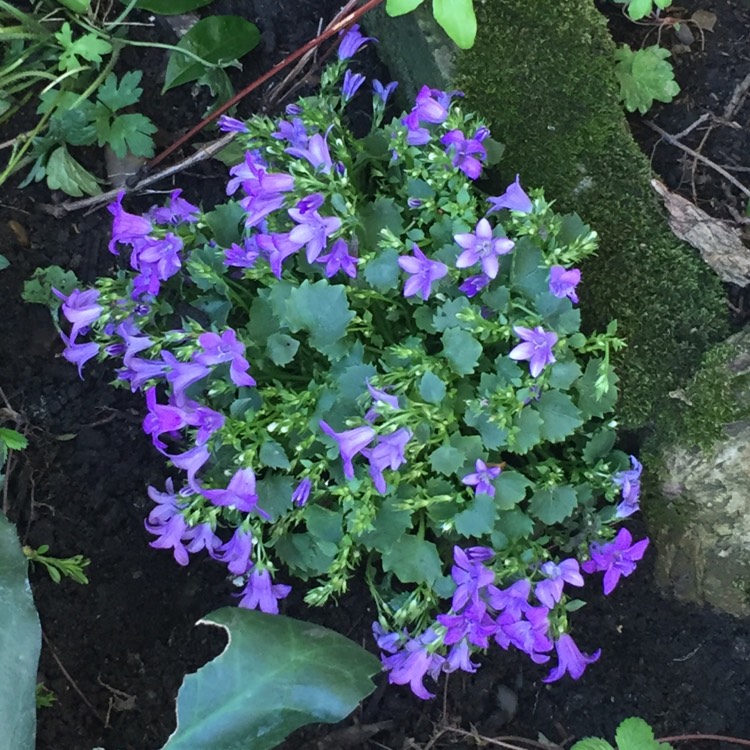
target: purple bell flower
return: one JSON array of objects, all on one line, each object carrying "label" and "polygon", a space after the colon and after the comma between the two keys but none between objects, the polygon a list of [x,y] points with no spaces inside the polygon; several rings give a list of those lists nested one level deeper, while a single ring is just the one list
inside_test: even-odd
[{"label": "purple bell flower", "polygon": [[348,31],[339,33],[343,37],[340,43],[337,53],[339,60],[346,60],[351,58],[362,46],[371,41],[377,43],[377,39],[373,37],[366,37],[361,34],[359,24],[353,24]]},{"label": "purple bell flower", "polygon": [[462,483],[467,485],[474,486],[476,494],[485,494],[494,497],[495,493],[495,488],[492,483],[500,474],[502,470],[499,466],[488,467],[482,459],[477,459],[475,463],[475,472],[464,476],[462,479]]},{"label": "purple bell flower", "polygon": [[448,267],[442,262],[430,260],[417,245],[413,244],[413,256],[401,256],[398,260],[399,267],[412,276],[405,282],[403,294],[405,298],[418,294],[424,300],[428,299],[432,290],[432,284],[447,275]]},{"label": "purple bell flower", "polygon": [[604,594],[608,595],[614,590],[621,577],[629,577],[636,570],[636,562],[641,560],[649,544],[649,539],[645,538],[633,544],[630,532],[625,528],[621,528],[613,541],[605,544],[593,543],[590,549],[591,559],[582,563],[581,568],[587,573],[604,572],[603,583]]},{"label": "purple bell flower", "polygon": [[338,445],[344,469],[344,477],[349,480],[354,478],[354,470],[352,461],[354,457],[368,446],[376,436],[375,430],[368,426],[364,426],[348,430],[338,433],[333,430],[326,422],[321,420],[319,424],[322,430],[328,435],[335,440]]},{"label": "purple bell flower", "polygon": [[558,660],[558,666],[553,669],[546,678],[543,678],[543,682],[548,683],[560,680],[567,672],[574,679],[579,679],[588,665],[598,660],[601,654],[600,649],[590,656],[582,653],[569,634],[563,632],[555,643]]},{"label": "purple bell flower", "polygon": [[523,213],[530,213],[533,209],[533,205],[531,201],[520,185],[520,177],[518,174],[515,181],[506,190],[501,196],[487,198],[492,207],[486,212],[489,214],[502,209],[507,209]]},{"label": "purple bell flower", "polygon": [[558,342],[558,336],[553,332],[545,332],[542,327],[538,326],[532,329],[514,325],[513,330],[523,342],[512,349],[507,356],[514,360],[529,360],[531,377],[537,377],[546,366],[556,361],[551,348]]},{"label": "purple bell flower", "polygon": [[255,568],[250,574],[246,585],[240,596],[239,606],[248,609],[258,609],[268,614],[279,614],[278,601],[286,597],[291,592],[291,586],[272,583],[270,572],[266,569],[259,570]]},{"label": "purple bell flower", "polygon": [[259,499],[256,493],[256,486],[255,475],[252,469],[248,467],[239,469],[235,472],[226,489],[201,489],[201,493],[215,506],[233,507],[242,512],[254,512],[269,521],[271,517],[257,505]]},{"label": "purple bell flower", "polygon": [[563,266],[555,265],[550,268],[549,287],[550,292],[555,296],[559,298],[567,297],[574,303],[578,303],[578,297],[575,290],[581,279],[581,271],[578,269],[567,269]]},{"label": "purple bell flower", "polygon": [[251,531],[240,526],[235,530],[230,540],[214,550],[208,552],[215,560],[226,563],[229,571],[234,575],[243,575],[247,573],[251,566],[251,558],[253,546],[253,537]]}]

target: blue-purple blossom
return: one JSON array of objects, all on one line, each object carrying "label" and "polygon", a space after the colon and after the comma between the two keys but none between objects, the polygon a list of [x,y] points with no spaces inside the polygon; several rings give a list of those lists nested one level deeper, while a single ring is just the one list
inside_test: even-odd
[{"label": "blue-purple blossom", "polygon": [[529,607],[525,612],[525,619],[518,619],[514,621],[505,621],[507,614],[498,618],[498,626],[501,627],[509,645],[513,645],[526,654],[537,664],[549,662],[549,656],[545,654],[553,648],[553,641],[548,637],[549,627],[549,610],[545,607]]},{"label": "blue-purple blossom", "polygon": [[222,544],[221,540],[215,533],[210,523],[205,522],[192,526],[188,526],[183,536],[183,542],[188,542],[185,547],[189,553],[195,553],[205,549],[211,555]]},{"label": "blue-purple blossom", "polygon": [[487,219],[481,218],[477,224],[474,233],[460,233],[454,236],[455,241],[463,250],[456,261],[456,267],[461,268],[468,268],[480,262],[484,275],[490,279],[496,278],[499,270],[498,256],[511,252],[514,246],[514,242],[504,237],[493,237],[493,231]]},{"label": "blue-purple blossom", "polygon": [[453,549],[454,563],[451,570],[451,576],[457,585],[452,600],[452,609],[457,613],[470,601],[476,604],[480,603],[482,590],[494,583],[495,573],[481,563],[494,556],[494,551],[488,548],[474,547],[464,550],[455,545]]},{"label": "blue-purple blossom", "polygon": [[224,251],[224,265],[243,268],[249,268],[254,266],[260,253],[256,237],[248,237],[243,240],[242,246],[236,243],[232,243],[231,247]]},{"label": "blue-purple blossom", "polygon": [[302,479],[294,490],[291,498],[294,505],[298,507],[302,507],[308,502],[312,487],[312,481],[307,477]]},{"label": "blue-purple blossom", "polygon": [[114,203],[110,204],[107,209],[114,217],[112,232],[112,237],[108,245],[109,251],[114,254],[118,255],[117,243],[130,244],[149,235],[153,228],[151,222],[142,216],[132,214],[125,211],[122,207],[122,201],[125,194],[124,190],[119,192]]},{"label": "blue-purple blossom", "polygon": [[408,637],[406,631],[398,632],[389,632],[385,630],[378,620],[372,623],[373,635],[379,648],[388,653],[395,653],[399,649],[401,642]]},{"label": "blue-purple blossom", "polygon": [[417,146],[426,144],[430,138],[429,130],[421,125],[424,123],[439,124],[445,121],[448,116],[448,109],[452,95],[436,89],[431,89],[427,86],[423,86],[416,98],[415,106],[402,122],[407,128],[407,144]]},{"label": "blue-purple blossom", "polygon": [[520,185],[520,175],[517,175],[515,180],[506,190],[501,196],[487,198],[492,207],[486,212],[489,214],[502,209],[507,209],[523,213],[530,213],[533,209],[533,205],[531,201]]},{"label": "blue-purple blossom", "polygon": [[486,148],[480,143],[487,135],[486,129],[482,128],[471,138],[466,138],[465,134],[459,129],[451,130],[441,138],[441,142],[446,148],[447,153],[451,156],[453,166],[462,171],[471,179],[475,180],[480,176],[482,168],[482,160],[486,159]]},{"label": "blue-purple blossom", "polygon": [[149,412],[143,420],[143,429],[146,434],[151,435],[153,444],[162,453],[166,452],[166,444],[159,438],[163,433],[172,433],[181,429],[187,425],[186,414],[185,410],[178,406],[170,404],[161,405],[157,403],[156,387],[152,386],[146,390],[146,402]]},{"label": "blue-purple blossom", "polygon": [[600,649],[591,655],[583,654],[568,633],[562,633],[555,643],[555,647],[558,659],[558,664],[543,681],[547,683],[559,680],[567,673],[574,679],[579,679],[588,665],[598,660],[601,654]]},{"label": "blue-purple blossom", "polygon": [[345,32],[340,32],[340,36],[343,36],[337,52],[338,59],[343,61],[349,59],[364,45],[368,42],[372,41],[377,43],[377,39],[373,37],[366,37],[361,34],[359,24],[353,24],[349,30]]},{"label": "blue-purple blossom", "polygon": [[369,459],[370,466],[369,471],[378,492],[385,494],[387,487],[383,472],[386,467],[396,471],[406,460],[404,453],[405,446],[414,434],[406,428],[401,428],[385,436],[378,436],[378,444],[372,450],[363,450],[363,454]]},{"label": "blue-purple blossom", "polygon": [[174,400],[174,404],[181,405],[187,400],[185,392],[190,386],[207,376],[211,372],[210,368],[197,361],[185,362],[180,361],[170,352],[166,350],[162,350],[161,354],[162,358],[169,367],[166,374],[167,380],[172,384]]},{"label": "blue-purple blossom", "polygon": [[187,473],[188,485],[193,489],[197,491],[201,491],[195,480],[195,476],[210,458],[210,453],[206,445],[196,446],[181,454],[165,454],[172,462],[176,467],[181,469]]},{"label": "blue-purple blossom", "polygon": [[452,646],[443,665],[443,671],[446,673],[451,673],[459,669],[469,673],[474,673],[480,665],[476,664],[471,661],[471,652],[467,640],[464,639]]},{"label": "blue-purple blossom", "polygon": [[234,178],[227,183],[227,194],[232,195],[240,185],[248,196],[240,201],[240,205],[246,212],[245,223],[246,227],[253,227],[261,223],[266,216],[284,205],[285,199],[285,194],[294,188],[294,178],[290,175],[283,173],[269,173],[261,157],[253,152],[246,152],[245,161],[229,170]]},{"label": "blue-purple blossom", "polygon": [[237,339],[236,332],[230,328],[220,334],[212,332],[207,332],[200,335],[198,341],[204,352],[194,355],[194,361],[202,365],[215,365],[230,362],[230,378],[235,385],[250,387],[256,385],[256,381],[248,373],[249,364],[244,357],[245,345]]},{"label": "blue-purple blossom", "polygon": [[240,526],[236,528],[230,540],[219,547],[219,548],[209,552],[214,559],[227,564],[228,570],[235,575],[243,575],[248,572],[251,566],[251,558],[253,546],[253,536],[249,529]]},{"label": "blue-purple blossom", "polygon": [[160,492],[151,486],[147,487],[149,496],[157,505],[150,513],[144,524],[147,531],[159,537],[150,543],[151,547],[163,549],[172,549],[174,557],[177,563],[183,566],[187,565],[189,561],[189,554],[183,542],[183,537],[188,527],[182,511],[186,506],[186,502],[178,500],[178,495],[174,492],[172,480],[168,479],[166,483],[166,492]]},{"label": "blue-purple blossom", "polygon": [[306,159],[312,166],[316,172],[319,171],[325,174],[329,173],[333,165],[325,136],[318,134],[314,134],[309,139],[306,147],[292,147],[285,150],[287,154],[300,158]]},{"label": "blue-purple blossom", "polygon": [[196,222],[200,214],[200,209],[181,197],[182,189],[176,189],[171,192],[170,197],[169,205],[165,207],[155,207],[151,209],[150,214],[151,219],[158,224],[176,225],[182,223],[192,223]]},{"label": "blue-purple blossom", "polygon": [[493,482],[500,474],[502,470],[500,466],[488,466],[482,459],[477,459],[475,463],[475,472],[465,475],[462,479],[462,483],[471,486],[475,486],[475,494],[485,494],[494,497],[495,493],[495,489]]},{"label": "blue-purple blossom", "polygon": [[82,379],[82,369],[84,364],[91,359],[97,356],[100,348],[99,344],[95,342],[90,342],[82,344],[76,343],[63,334],[61,337],[66,346],[63,352],[63,356],[67,361],[77,365],[79,375]]},{"label": "blue-purple blossom", "polygon": [[495,610],[504,612],[513,620],[519,620],[531,606],[528,601],[531,590],[531,582],[527,579],[520,579],[509,586],[505,589],[500,589],[492,585],[488,586],[487,593],[489,602]]},{"label": "blue-purple blossom", "polygon": [[430,645],[439,638],[431,627],[417,638],[407,642],[403,649],[387,657],[381,657],[383,665],[388,672],[388,677],[391,684],[409,684],[413,693],[424,700],[435,697],[424,688],[423,679],[428,674],[436,679],[442,668],[444,658],[430,650]]},{"label": "blue-purple blossom", "polygon": [[437,621],[447,629],[443,640],[446,645],[452,645],[466,638],[472,644],[480,648],[489,648],[489,639],[496,631],[496,625],[486,612],[486,606],[484,602],[474,602],[459,614],[441,614],[437,616]]},{"label": "blue-purple blossom", "polygon": [[65,317],[72,325],[70,333],[70,339],[75,340],[79,332],[99,318],[103,309],[97,302],[99,295],[99,291],[95,289],[90,289],[83,291],[75,289],[67,296],[53,288],[54,294],[63,301],[61,308]]},{"label": "blue-purple blossom", "polygon": [[579,587],[584,584],[577,560],[570,558],[556,564],[551,561],[546,562],[541,565],[540,570],[545,579],[536,584],[535,591],[536,598],[546,607],[552,610],[562,597],[564,583]]},{"label": "blue-purple blossom", "polygon": [[352,73],[350,70],[346,70],[342,87],[342,97],[344,102],[348,102],[362,85],[366,79],[364,75],[357,73]]},{"label": "blue-purple blossom", "polygon": [[615,518],[624,518],[628,517],[639,510],[640,484],[640,479],[642,471],[642,465],[632,454],[630,458],[632,469],[618,472],[613,478],[613,482],[621,488],[622,500],[617,506],[615,514]]},{"label": "blue-purple blossom", "polygon": [[466,296],[470,298],[475,296],[490,283],[491,279],[483,273],[469,277],[463,281],[459,288]]},{"label": "blue-purple blossom", "polygon": [[578,303],[578,297],[575,290],[581,279],[581,271],[578,269],[567,269],[563,266],[555,265],[550,268],[549,287],[550,292],[555,296],[559,298],[567,297],[574,303]]},{"label": "blue-purple blossom", "polygon": [[381,412],[377,404],[384,404],[392,409],[399,409],[399,401],[397,396],[388,393],[384,390],[373,387],[368,380],[366,382],[368,390],[374,402],[372,407],[365,413],[365,420],[370,423],[374,422]]},{"label": "blue-purple blossom", "polygon": [[137,391],[150,380],[163,378],[169,370],[169,365],[163,362],[152,360],[144,360],[132,354],[124,358],[125,367],[118,370],[118,378],[130,382],[131,390],[133,392]]},{"label": "blue-purple blossom", "polygon": [[238,469],[233,476],[225,489],[210,489],[202,488],[201,493],[213,504],[218,506],[233,507],[242,512],[255,512],[265,519],[270,520],[270,516],[257,505],[259,499],[256,490],[255,475],[251,467]]},{"label": "blue-purple blossom", "polygon": [[368,426],[364,426],[340,432],[334,431],[326,422],[321,420],[319,424],[322,430],[337,443],[343,464],[345,478],[349,480],[354,478],[353,458],[370,444],[376,435],[375,430]]},{"label": "blue-purple blossom", "polygon": [[147,293],[156,296],[160,289],[160,282],[168,279],[178,273],[181,267],[180,253],[183,248],[183,242],[181,238],[173,233],[169,232],[163,238],[159,239],[150,238],[136,243],[130,257],[130,263],[133,268],[141,273],[134,278],[134,288],[137,294]]},{"label": "blue-purple blossom", "polygon": [[403,294],[405,298],[418,294],[423,300],[427,300],[432,290],[432,284],[447,275],[449,269],[444,263],[427,258],[417,244],[412,245],[413,256],[400,256],[398,262],[400,267],[412,276],[405,282]]},{"label": "blue-purple blossom", "polygon": [[223,115],[218,118],[218,128],[224,132],[236,132],[247,133],[248,131],[247,125],[242,121],[232,117]]},{"label": "blue-purple blossom", "polygon": [[257,245],[268,260],[271,270],[277,278],[281,278],[283,263],[287,258],[297,253],[300,248],[299,244],[290,240],[289,233],[276,233],[271,235],[261,234],[256,236]]},{"label": "blue-purple blossom", "polygon": [[309,137],[303,122],[299,117],[294,117],[291,122],[282,119],[277,122],[278,130],[270,134],[272,137],[278,140],[285,140],[289,142],[293,148],[306,149],[308,145]]},{"label": "blue-purple blossom", "polygon": [[357,274],[357,268],[358,258],[349,254],[349,248],[346,242],[343,238],[338,238],[332,245],[328,253],[317,258],[318,262],[327,264],[325,272],[327,278],[334,276],[338,271],[342,271],[351,278],[355,278]]},{"label": "blue-purple blossom", "polygon": [[532,377],[537,377],[546,366],[556,361],[551,349],[558,341],[557,333],[544,331],[542,327],[538,326],[533,329],[514,325],[513,330],[523,342],[512,349],[508,354],[509,358],[516,360],[528,360],[530,364],[530,373]]},{"label": "blue-purple blossom", "polygon": [[278,601],[286,597],[291,590],[291,586],[280,584],[273,584],[269,570],[254,568],[248,577],[247,583],[240,596],[239,606],[250,610],[259,609],[266,614],[279,614]]},{"label": "blue-purple blossom", "polygon": [[288,210],[289,216],[298,224],[289,232],[289,241],[300,247],[305,246],[308,263],[313,263],[326,247],[328,237],[339,229],[342,223],[338,217],[323,217],[315,210],[304,212],[296,208]]},{"label": "blue-purple blossom", "polygon": [[125,365],[129,365],[130,361],[140,352],[150,348],[153,344],[152,339],[147,336],[143,335],[141,330],[131,318],[128,318],[116,327],[115,332],[123,341],[122,350],[118,350],[118,354],[121,354]]},{"label": "blue-purple blossom", "polygon": [[633,544],[632,536],[626,528],[621,528],[613,541],[605,544],[593,543],[590,548],[591,559],[582,563],[581,568],[587,573],[604,572],[603,583],[604,594],[609,595],[614,589],[619,581],[620,577],[629,577],[635,570],[637,561],[641,560],[649,543],[649,539],[645,538]]},{"label": "blue-purple blossom", "polygon": [[389,98],[398,85],[399,82],[393,81],[384,86],[379,80],[375,79],[372,82],[373,90],[382,103],[386,104]]}]

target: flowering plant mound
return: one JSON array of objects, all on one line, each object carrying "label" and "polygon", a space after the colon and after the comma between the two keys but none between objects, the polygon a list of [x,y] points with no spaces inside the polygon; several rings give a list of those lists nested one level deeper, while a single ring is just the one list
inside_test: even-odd
[{"label": "flowering plant mound", "polygon": [[201,549],[226,565],[241,589],[239,605],[273,613],[290,590],[288,575],[310,582],[304,601],[321,606],[344,593],[355,570],[363,572],[379,614],[373,630],[391,680],[429,698],[422,678],[459,669],[474,672],[473,655],[495,644],[524,650],[537,664],[558,658],[547,680],[581,673],[599,654],[583,655],[568,633],[568,614],[583,604],[573,597],[585,574],[604,573],[605,594],[633,571],[647,544],[614,527],[638,508],[640,464],[614,449],[615,423],[608,417],[617,397],[609,350],[620,345],[613,323],[606,333],[587,336],[580,331],[576,263],[595,250],[597,236],[574,215],[558,216],[538,191],[525,192],[517,178],[501,196],[484,198],[475,185],[492,145],[487,127],[458,106],[460,94],[422,88],[410,113],[383,125],[385,105],[396,84],[375,82],[370,133],[356,138],[346,122],[346,108],[366,80],[347,65],[365,39],[355,26],[341,41],[337,59],[323,75],[320,94],[288,107],[286,118],[222,119],[246,146],[245,159],[230,170],[226,203],[204,212],[173,191],[168,204],[139,217],[114,204],[113,254],[128,248],[129,269],[66,297],[61,310],[71,324],[64,355],[80,368],[92,357],[120,360],[117,383],[144,392],[148,411],[143,426],[155,446],[185,477],[178,487],[148,488],[155,505],[146,522],[155,547],[170,549],[182,566]]}]

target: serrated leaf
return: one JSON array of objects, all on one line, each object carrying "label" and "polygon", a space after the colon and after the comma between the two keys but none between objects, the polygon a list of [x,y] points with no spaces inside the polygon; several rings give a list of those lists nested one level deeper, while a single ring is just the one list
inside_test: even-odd
[{"label": "serrated leaf", "polygon": [[52,190],[60,189],[67,194],[74,197],[79,197],[85,194],[93,196],[100,194],[101,190],[94,176],[83,167],[72,157],[64,146],[58,146],[50,155],[47,161],[46,170],[47,186]]},{"label": "serrated leaf", "polygon": [[[203,215],[203,219],[210,229],[217,244],[223,248],[229,248],[234,243],[240,243],[242,239],[243,223],[246,212],[238,202],[232,201],[219,205],[211,211]],[[252,314],[249,320],[253,320]]]},{"label": "serrated leaf", "polygon": [[381,231],[385,229],[400,237],[404,230],[403,221],[401,215],[402,211],[392,198],[379,197],[374,201],[366,204],[360,209],[359,217],[364,233],[364,249],[367,253],[377,248],[381,237]]},{"label": "serrated leaf", "polygon": [[457,474],[459,470],[465,463],[465,455],[462,451],[450,445],[446,444],[438,448],[430,454],[429,459],[432,470],[444,475],[449,476]]},{"label": "serrated leaf", "polygon": [[213,612],[198,622],[222,626],[228,633],[228,646],[220,655],[184,680],[177,697],[177,727],[162,750],[193,750],[210,747],[214,750],[234,750],[251,747],[255,750],[268,750],[277,746],[293,730],[313,722],[337,723],[351,712],[374,688],[371,677],[381,670],[379,660],[348,639],[323,627],[285,617],[233,607]]},{"label": "serrated leaf", "polygon": [[578,741],[572,746],[570,750],[614,750],[609,742],[603,739],[594,737],[587,737]]},{"label": "serrated leaf", "polygon": [[98,66],[103,60],[103,55],[108,54],[113,50],[111,44],[94,33],[87,33],[75,40],[72,39],[72,30],[70,24],[66,21],[58,31],[54,34],[54,38],[63,49],[58,61],[58,68],[62,71],[74,70],[82,65],[79,57]]},{"label": "serrated leaf", "polygon": [[433,321],[433,326],[435,330],[441,332],[453,327],[467,330],[472,328],[473,324],[467,321],[461,320],[458,317],[461,312],[472,306],[467,297],[459,297],[454,300],[449,300],[439,307],[434,314]]},{"label": "serrated leaf", "polygon": [[315,537],[323,541],[338,545],[341,540],[343,535],[342,522],[342,513],[324,508],[317,505],[308,505],[305,509],[304,517],[309,532]]},{"label": "serrated leaf", "polygon": [[125,72],[118,85],[117,76],[113,73],[109,74],[97,92],[97,99],[113,113],[120,109],[133,105],[139,101],[144,90],[139,86],[142,76],[142,70]]},{"label": "serrated leaf", "polygon": [[444,331],[441,338],[443,347],[442,353],[452,369],[456,374],[465,375],[473,373],[483,350],[481,343],[469,333],[459,328],[450,328]]},{"label": "serrated leaf", "polygon": [[271,516],[271,521],[275,522],[291,508],[291,499],[294,482],[291,476],[266,472],[264,478],[256,482],[256,490],[258,497],[258,505]]},{"label": "serrated leaf", "polygon": [[436,405],[441,403],[445,397],[446,393],[446,387],[444,382],[437,376],[430,372],[426,372],[420,380],[418,388],[421,396],[425,401]]},{"label": "serrated leaf", "polygon": [[498,519],[495,528],[496,532],[499,532],[509,539],[514,541],[520,539],[526,538],[532,533],[534,526],[532,519],[525,513],[517,508],[509,511],[502,511],[498,513]]},{"label": "serrated leaf", "polygon": [[540,430],[543,438],[551,442],[560,442],[573,433],[583,422],[582,414],[568,395],[555,391],[545,391],[536,403],[536,407],[542,420]]},{"label": "serrated leaf", "polygon": [[134,7],[155,13],[159,15],[178,15],[187,13],[210,4],[214,0],[137,0]]},{"label": "serrated leaf", "polygon": [[[137,113],[117,115],[111,123],[105,140],[119,158],[124,158],[128,152],[135,156],[150,157],[154,155],[154,142],[151,135],[157,131],[156,127],[146,116]],[[104,145],[100,139],[100,145]]]},{"label": "serrated leaf", "polygon": [[638,110],[642,114],[646,113],[655,100],[668,103],[679,93],[680,89],[674,78],[673,66],[665,59],[670,56],[670,52],[656,45],[634,51],[624,45],[615,51],[616,66],[615,73],[620,85],[620,95],[627,110],[631,112]]},{"label": "serrated leaf", "polygon": [[365,265],[363,273],[365,279],[370,286],[377,291],[384,292],[390,291],[397,286],[400,275],[400,268],[398,264],[399,253],[394,249],[390,247],[377,254],[377,255]]},{"label": "serrated leaf", "polygon": [[512,470],[504,470],[493,482],[496,491],[495,498],[496,507],[500,510],[511,510],[526,497],[527,490],[533,483],[520,473]]},{"label": "serrated leaf", "polygon": [[398,501],[394,498],[388,498],[378,510],[375,517],[372,530],[361,533],[359,537],[364,545],[369,549],[374,549],[384,552],[400,540],[406,530],[411,526],[411,513],[407,510],[398,507]]},{"label": "serrated leaf", "polygon": [[578,391],[577,407],[582,411],[586,418],[593,417],[602,417],[611,412],[617,400],[617,390],[616,386],[618,381],[616,374],[611,370],[608,374],[609,389],[604,395],[598,398],[596,392],[596,383],[599,377],[599,366],[603,360],[595,359],[589,361],[582,377],[576,381],[574,388]]},{"label": "serrated leaf", "polygon": [[[225,64],[243,57],[259,44],[261,36],[257,26],[240,16],[209,16],[195,23],[178,43],[177,48],[189,51],[211,64]],[[173,49],[169,56],[162,94],[175,87],[198,79],[207,71],[206,66]]]},{"label": "serrated leaf", "polygon": [[473,7],[473,0],[433,0],[433,12],[435,19],[453,41],[462,49],[467,49],[473,46],[477,30],[477,23]]},{"label": "serrated leaf", "polygon": [[494,527],[497,515],[498,509],[492,497],[480,493],[475,496],[466,509],[456,515],[454,521],[456,531],[464,537],[480,537],[490,533]]},{"label": "serrated leaf", "polygon": [[608,455],[611,451],[614,445],[616,438],[616,434],[614,430],[604,428],[599,430],[593,434],[582,451],[582,455],[584,459],[588,464],[593,466],[600,459]]},{"label": "serrated leaf", "polygon": [[629,0],[627,7],[627,13],[631,20],[638,21],[651,13],[653,6],[652,0]]},{"label": "serrated leaf", "polygon": [[73,271],[67,271],[56,265],[36,268],[31,278],[25,281],[21,296],[24,302],[32,304],[41,304],[55,309],[61,305],[61,300],[52,292],[53,288],[65,295],[69,295],[80,283]]},{"label": "serrated leaf", "polygon": [[289,469],[291,465],[284,449],[277,441],[269,440],[262,444],[259,453],[259,460],[266,466],[272,468]]},{"label": "serrated leaf", "polygon": [[274,550],[279,559],[287,566],[291,573],[306,580],[311,577],[322,575],[327,572],[337,552],[337,545],[318,539],[308,532],[303,533],[288,533],[274,544]]},{"label": "serrated leaf", "polygon": [[571,515],[578,503],[578,497],[574,488],[567,485],[562,485],[549,488],[543,488],[536,491],[529,502],[529,512],[546,525],[559,523]]},{"label": "serrated leaf", "polygon": [[13,450],[23,450],[28,446],[28,442],[27,438],[15,430],[7,428],[0,428],[0,441],[4,443],[7,448]]},{"label": "serrated leaf", "polygon": [[299,341],[288,335],[279,333],[275,333],[268,337],[266,345],[266,351],[271,360],[278,366],[282,367],[293,360],[299,348]]},{"label": "serrated leaf", "polygon": [[514,453],[524,454],[540,443],[541,437],[542,419],[538,413],[530,408],[525,408],[514,418],[513,425],[516,430],[512,433],[509,442],[511,448]]},{"label": "serrated leaf", "polygon": [[309,281],[304,281],[300,286],[292,289],[286,304],[286,320],[291,332],[306,331],[309,335],[309,342],[314,348],[330,357],[335,354],[334,345],[344,337],[348,326],[355,314],[349,307],[345,289],[342,285],[331,286],[327,280],[323,279],[311,284]]},{"label": "serrated leaf", "polygon": [[622,721],[616,730],[615,739],[618,750],[665,750],[666,745],[656,741],[653,730],[643,719],[636,717],[631,717]]},{"label": "serrated leaf", "polygon": [[0,620],[0,714],[3,718],[3,729],[0,735],[0,750],[33,750],[35,746],[36,714],[36,681],[41,642],[41,630],[27,575],[28,562],[22,551],[15,527],[0,513]]},{"label": "serrated leaf", "polygon": [[429,585],[433,584],[442,573],[442,564],[436,546],[432,543],[407,534],[382,554],[382,567],[385,572],[393,572],[402,583],[425,583]]}]

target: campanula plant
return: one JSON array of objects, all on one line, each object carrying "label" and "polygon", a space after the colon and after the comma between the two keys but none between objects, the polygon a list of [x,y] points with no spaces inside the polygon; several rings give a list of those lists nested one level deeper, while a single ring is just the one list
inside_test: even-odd
[{"label": "campanula plant", "polygon": [[577,679],[599,653],[583,654],[569,633],[569,614],[583,604],[576,597],[587,575],[603,581],[606,594],[633,571],[648,544],[615,527],[638,509],[641,466],[614,448],[616,384],[609,353],[620,345],[613,323],[605,333],[581,333],[577,290],[582,281],[577,264],[596,249],[596,235],[574,215],[558,216],[540,191],[526,191],[517,177],[500,196],[485,197],[474,184],[487,161],[490,131],[475,116],[460,109],[460,93],[422,88],[410,112],[384,125],[384,110],[395,85],[372,81],[372,129],[363,137],[354,136],[346,121],[349,101],[365,93],[366,79],[349,68],[351,58],[367,40],[355,26],[342,38],[337,59],[322,76],[320,94],[290,105],[283,118],[222,119],[223,129],[236,131],[247,152],[229,171],[226,203],[206,212],[174,191],[167,205],[136,216],[115,202],[111,252],[125,256],[127,270],[63,297],[62,312],[70,323],[64,355],[80,369],[93,358],[117,361],[117,384],[143,393],[148,411],[142,427],[182,479],[148,491],[155,505],[145,522],[154,547],[168,549],[182,566],[202,550],[225,565],[240,588],[239,605],[275,614],[296,579],[308,583],[305,600],[312,607],[331,603],[346,591],[354,574],[363,576],[379,613],[373,631],[391,680],[427,699],[424,676],[477,668],[476,655],[492,645],[519,648],[538,664],[551,662],[550,682],[567,673]]}]

